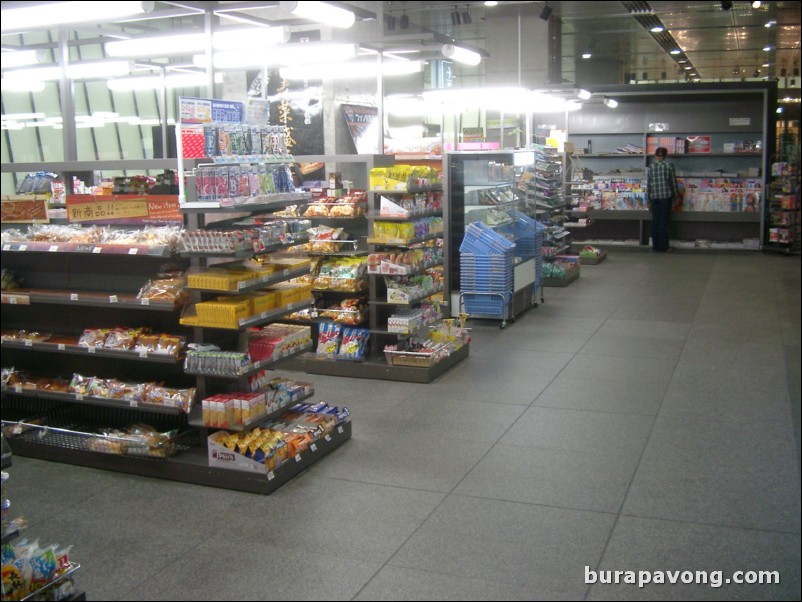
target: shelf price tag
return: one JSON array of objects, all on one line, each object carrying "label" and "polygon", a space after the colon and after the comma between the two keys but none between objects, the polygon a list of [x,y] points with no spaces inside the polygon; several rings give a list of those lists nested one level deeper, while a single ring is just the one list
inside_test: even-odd
[{"label": "shelf price tag", "polygon": [[137,255],[138,253],[138,249],[136,248],[131,248],[128,250],[128,254],[131,255]]},{"label": "shelf price tag", "polygon": [[58,252],[59,248],[59,246],[57,245],[53,245],[49,247],[49,252]]},{"label": "shelf price tag", "polygon": [[118,297],[115,295],[110,295],[109,298],[109,302],[113,304],[118,302]]},{"label": "shelf price tag", "polygon": [[310,448],[312,452],[316,452],[317,451],[317,447],[314,443],[310,445]]},{"label": "shelf price tag", "polygon": [[24,245],[20,245],[18,248],[19,251],[27,251],[27,245],[23,244]]},{"label": "shelf price tag", "polygon": [[324,438],[326,442],[331,442],[331,436],[328,434],[326,434]]},{"label": "shelf price tag", "polygon": [[2,248],[3,251],[10,251],[11,249],[11,245],[7,244],[5,245],[3,245]]},{"label": "shelf price tag", "polygon": [[62,343],[63,344],[58,344],[57,348],[58,348],[59,351],[65,351],[66,349],[66,345]]},{"label": "shelf price tag", "polygon": [[95,254],[99,254],[103,251],[102,247],[95,247],[92,249],[92,253]]},{"label": "shelf price tag", "polygon": [[82,394],[75,394],[75,399],[78,401],[83,401],[84,399],[84,395]]},{"label": "shelf price tag", "polygon": [[22,393],[23,387],[22,389],[22,385],[18,385],[20,384],[14,386],[15,393]]},{"label": "shelf price tag", "polygon": [[33,341],[30,339],[26,339],[24,342],[24,346],[27,347],[33,347]]},{"label": "shelf price tag", "polygon": [[296,454],[295,459],[296,463],[300,463],[302,458],[300,454]]},{"label": "shelf price tag", "polygon": [[267,474],[267,477],[268,481],[271,481],[275,479],[275,475],[273,471],[269,471]]},{"label": "shelf price tag", "polygon": [[9,296],[8,299],[10,304],[15,305],[17,304],[17,297],[12,295],[13,296]]},{"label": "shelf price tag", "polygon": [[134,400],[130,400],[130,407],[135,408],[139,407],[138,406],[138,401]]},{"label": "shelf price tag", "polygon": [[344,432],[344,430],[342,426],[339,426],[338,428],[338,432],[339,434],[343,434]]},{"label": "shelf price tag", "polygon": [[79,301],[79,294],[75,293],[71,293],[73,294],[70,294],[70,301]]},{"label": "shelf price tag", "polygon": [[141,349],[139,352],[139,357],[143,359],[146,359],[148,356],[148,350],[146,349]]},{"label": "shelf price tag", "polygon": [[96,347],[92,346],[89,346],[87,350],[87,352],[91,354],[95,354],[96,352]]},{"label": "shelf price tag", "polygon": [[150,304],[150,299],[148,298],[145,298],[141,299],[141,305],[145,306],[149,306]]}]

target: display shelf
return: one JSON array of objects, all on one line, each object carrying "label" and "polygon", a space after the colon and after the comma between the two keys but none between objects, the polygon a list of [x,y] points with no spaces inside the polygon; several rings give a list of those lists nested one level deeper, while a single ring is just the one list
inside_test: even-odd
[{"label": "display shelf", "polygon": [[206,429],[221,430],[233,432],[243,432],[254,427],[279,417],[284,413],[288,411],[291,406],[302,402],[314,397],[315,393],[313,392],[298,398],[287,405],[271,412],[254,417],[240,425],[233,425],[226,427],[209,426],[204,423],[202,419],[191,415],[188,424],[196,428]]},{"label": "display shelf", "polygon": [[370,330],[371,334],[376,334],[380,336],[395,337],[401,339],[405,339],[413,337],[424,331],[433,325],[443,320],[444,316],[441,315],[435,320],[428,321],[409,333],[404,333],[393,331],[386,329],[374,329]]},{"label": "display shelf", "polygon": [[426,187],[415,188],[411,188],[404,190],[394,190],[372,189],[368,191],[370,192],[390,195],[391,194],[405,195],[412,194],[419,194],[431,192],[443,192],[443,186],[441,185],[434,185]]},{"label": "display shelf", "polygon": [[309,242],[309,238],[304,236],[300,236],[290,242],[283,242],[270,244],[258,250],[244,250],[233,252],[193,252],[183,251],[179,252],[180,256],[186,258],[208,258],[217,257],[237,259],[249,258],[255,255],[263,255]]},{"label": "display shelf", "polygon": [[242,331],[248,328],[253,327],[260,326],[279,319],[284,316],[309,306],[313,304],[314,299],[310,298],[309,299],[266,312],[245,318],[239,319],[237,328],[232,328],[206,325],[198,322],[194,319],[197,316],[186,316],[181,319],[181,324],[194,327],[206,329],[237,331]]},{"label": "display shelf", "polygon": [[552,287],[565,287],[576,281],[581,275],[577,272],[565,278],[555,278],[545,277],[543,280],[543,286]]},{"label": "display shelf", "polygon": [[376,273],[368,273],[368,277],[402,277],[418,275],[425,273],[427,271],[444,265],[444,261],[440,261],[429,265],[423,266],[416,268],[405,274],[400,274],[396,273],[392,274]]},{"label": "display shelf", "polygon": [[133,294],[87,291],[64,291],[40,289],[14,289],[4,291],[0,297],[0,303],[14,305],[29,305],[33,304],[54,305],[69,305],[85,307],[95,307],[120,306],[126,309],[165,312],[174,312],[182,306],[174,301],[140,298]]},{"label": "display shelf", "polygon": [[173,254],[171,249],[167,246],[127,245],[107,244],[55,243],[36,241],[34,242],[23,242],[3,243],[1,248],[3,252],[53,253],[94,254],[125,256],[169,257]]},{"label": "display shelf", "polygon": [[191,448],[184,450],[175,456],[160,459],[107,454],[95,452],[71,445],[69,441],[46,442],[35,430],[14,438],[15,453],[21,456],[36,458],[149,477],[262,494],[270,494],[317,461],[350,439],[352,434],[351,422],[347,422],[335,429],[333,433],[316,441],[316,451],[308,450],[300,454],[300,460],[290,460],[272,473],[246,472],[210,466],[207,451],[197,444]]},{"label": "display shelf", "polygon": [[278,193],[267,198],[261,198],[259,202],[245,203],[234,205],[220,206],[220,203],[200,201],[184,203],[180,207],[180,212],[189,214],[240,213],[250,213],[267,212],[284,207],[288,204],[311,201],[313,197],[308,193],[297,193]]},{"label": "display shelf", "polygon": [[392,366],[383,359],[360,362],[341,362],[318,357],[314,354],[305,354],[294,360],[286,368],[293,370],[299,370],[311,374],[341,376],[424,384],[431,382],[469,356],[469,344],[467,344],[431,367],[420,367]]},{"label": "display shelf", "polygon": [[252,363],[250,365],[242,367],[240,371],[236,374],[223,374],[185,369],[186,374],[198,376],[204,376],[208,378],[214,378],[236,380],[246,378],[262,370],[270,369],[278,364],[303,353],[308,352],[311,348],[311,344],[285,354],[278,358],[269,360],[264,360]]},{"label": "display shelf", "polygon": [[407,216],[386,216],[374,213],[367,213],[367,219],[374,221],[383,221],[406,222],[428,217],[437,217],[442,216],[442,209],[435,210],[419,213],[414,213]]},{"label": "display shelf", "polygon": [[417,304],[433,296],[444,292],[444,290],[441,286],[440,288],[427,293],[422,296],[411,299],[407,301],[369,301],[369,305],[382,306],[397,306],[399,305],[404,306]]},{"label": "display shelf", "polygon": [[[543,256],[544,260],[550,260],[555,259],[559,256],[570,250],[570,245],[565,245],[558,248],[554,253],[548,254],[544,253]],[[545,248],[551,248],[550,246]]]},{"label": "display shelf", "polygon": [[79,403],[85,405],[122,409],[136,409],[159,414],[172,415],[179,415],[184,413],[182,409],[177,407],[143,403],[135,400],[105,398],[65,392],[42,391],[17,387],[10,387],[2,386],[0,392],[13,394],[25,398],[58,401],[66,403]]},{"label": "display shelf", "polygon": [[1,349],[11,349],[50,353],[77,355],[86,355],[104,358],[111,358],[132,361],[166,364],[176,364],[181,361],[182,356],[125,350],[110,349],[82,346],[75,343],[75,339],[61,339],[57,337],[53,337],[45,342],[34,342],[30,340],[20,341],[4,341],[0,343]]},{"label": "display shelf", "polygon": [[237,288],[233,290],[210,289],[187,286],[186,289],[202,292],[206,292],[231,295],[244,295],[271,285],[306,275],[310,272],[310,266],[307,265],[302,268],[284,270],[280,272],[274,272],[261,278],[239,282]]},{"label": "display shelf", "polygon": [[[22,602],[32,602],[42,600],[50,600],[48,591],[62,584],[69,579],[73,578],[75,574],[81,567],[79,563],[70,562],[69,567],[58,575],[55,579],[44,585],[35,591],[19,599]],[[87,595],[83,592],[75,592],[67,598],[61,600],[85,600]]]},{"label": "display shelf", "polygon": [[597,265],[601,263],[607,259],[607,252],[603,251],[600,255],[592,257],[579,255],[581,265]]},{"label": "display shelf", "polygon": [[443,232],[435,234],[431,234],[403,241],[391,242],[387,242],[375,239],[371,239],[369,238],[367,242],[378,247],[401,247],[406,248],[429,241],[443,238]]},{"label": "display shelf", "polygon": [[322,289],[312,289],[312,293],[333,295],[340,296],[363,296],[369,293],[369,287],[365,287],[355,291],[353,290]]}]

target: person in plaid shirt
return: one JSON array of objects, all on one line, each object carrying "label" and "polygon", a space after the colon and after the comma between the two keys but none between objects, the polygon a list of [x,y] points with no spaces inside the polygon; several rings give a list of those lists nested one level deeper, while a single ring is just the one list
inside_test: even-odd
[{"label": "person in plaid shirt", "polygon": [[648,206],[652,214],[651,233],[653,251],[660,252],[670,252],[669,241],[669,221],[673,202],[678,196],[675,170],[672,164],[665,161],[668,152],[666,148],[660,147],[655,150],[656,162],[649,166],[647,174],[647,184]]}]

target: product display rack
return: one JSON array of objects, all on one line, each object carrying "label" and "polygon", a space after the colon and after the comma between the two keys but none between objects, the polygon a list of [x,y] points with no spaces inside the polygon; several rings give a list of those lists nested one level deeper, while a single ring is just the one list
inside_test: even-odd
[{"label": "product display rack", "polygon": [[800,245],[802,238],[800,231],[801,224],[800,209],[800,170],[798,157],[788,157],[787,160],[772,163],[770,184],[767,193],[767,219],[766,226],[768,231],[765,237],[766,242],[764,246],[765,250],[790,254],[800,252]]},{"label": "product display rack", "polygon": [[[768,158],[774,154],[774,112],[767,110],[776,94],[775,82],[749,82],[735,84],[725,83],[697,86],[692,93],[679,84],[661,84],[645,86],[600,86],[592,92],[616,98],[620,104],[617,110],[589,104],[580,112],[568,114],[566,128],[575,151],[572,156],[573,170],[583,169],[608,179],[643,181],[657,145],[669,149],[668,161],[674,165],[679,179],[757,180],[762,182],[763,202],[768,203],[765,181],[769,168]],[[712,248],[718,250],[758,250],[769,232],[764,226],[763,209],[751,211],[735,203],[732,210],[708,210],[686,199],[683,208],[672,212],[670,225],[672,245],[681,248]],[[641,191],[631,195],[635,206],[624,198],[614,206],[571,213],[572,217],[586,220],[581,227],[574,226],[575,239],[582,243],[646,247],[649,243],[651,216],[646,208],[645,181]],[[572,191],[583,196],[581,185]],[[670,96],[672,103],[664,102]]]}]

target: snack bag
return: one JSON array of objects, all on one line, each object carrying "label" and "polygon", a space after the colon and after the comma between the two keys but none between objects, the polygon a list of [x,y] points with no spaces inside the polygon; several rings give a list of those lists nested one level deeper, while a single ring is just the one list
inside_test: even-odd
[{"label": "snack bag", "polygon": [[341,325],[337,324],[326,322],[320,324],[318,342],[317,353],[322,355],[337,354],[340,344]]},{"label": "snack bag", "polygon": [[369,332],[367,329],[348,327],[343,328],[342,341],[339,352],[339,357],[343,359],[355,360],[364,358],[366,346],[369,336]]}]

